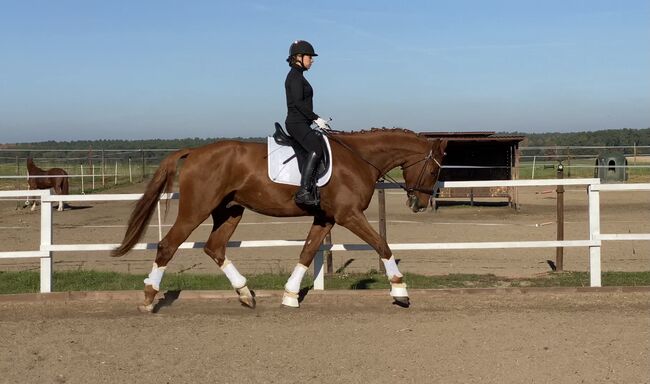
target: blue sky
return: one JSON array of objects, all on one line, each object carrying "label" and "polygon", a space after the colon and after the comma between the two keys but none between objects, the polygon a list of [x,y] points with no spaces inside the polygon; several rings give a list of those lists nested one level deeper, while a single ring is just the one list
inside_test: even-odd
[{"label": "blue sky", "polygon": [[306,76],[315,89],[315,113],[334,119],[334,129],[355,130],[377,126],[404,127],[419,131],[466,131],[479,130],[541,132],[650,127],[650,1],[549,0],[357,1],[186,1],[0,0],[0,143],[54,140],[261,136],[269,135],[275,121],[283,122],[286,114],[284,82],[288,67],[285,61],[290,43],[298,38],[312,42],[320,55]]}]

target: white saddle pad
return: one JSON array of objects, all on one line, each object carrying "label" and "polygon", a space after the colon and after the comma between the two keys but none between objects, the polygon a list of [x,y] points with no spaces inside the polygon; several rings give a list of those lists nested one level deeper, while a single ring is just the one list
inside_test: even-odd
[{"label": "white saddle pad", "polygon": [[[285,164],[285,161],[294,155],[294,151],[292,147],[288,146],[281,146],[276,143],[272,137],[267,137],[268,157],[268,176],[274,182],[284,184],[299,186],[301,177],[296,156]],[[328,138],[324,137],[329,156],[329,165],[328,170],[325,175],[318,179],[317,186],[321,187],[328,183],[332,172],[332,160],[331,149]]]}]

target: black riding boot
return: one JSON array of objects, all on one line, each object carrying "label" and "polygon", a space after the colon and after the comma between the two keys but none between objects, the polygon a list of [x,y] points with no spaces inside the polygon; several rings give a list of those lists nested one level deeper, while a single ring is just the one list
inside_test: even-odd
[{"label": "black riding boot", "polygon": [[320,160],[320,157],[315,152],[311,152],[308,156],[304,165],[301,176],[301,184],[300,188],[296,194],[294,199],[297,205],[314,206],[319,206],[319,200],[315,192],[316,187],[315,176],[316,170]]}]

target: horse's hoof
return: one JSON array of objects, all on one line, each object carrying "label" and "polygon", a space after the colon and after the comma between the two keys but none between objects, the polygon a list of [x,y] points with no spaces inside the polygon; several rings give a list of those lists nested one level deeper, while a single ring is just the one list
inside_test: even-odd
[{"label": "horse's hoof", "polygon": [[243,287],[238,289],[236,289],[236,291],[239,296],[239,300],[241,304],[242,305],[250,308],[253,309],[256,307],[256,303],[254,291],[252,291],[246,286]]},{"label": "horse's hoof", "polygon": [[403,308],[409,308],[410,306],[410,301],[409,297],[393,297],[394,301],[393,304],[394,304]]},{"label": "horse's hoof", "polygon": [[299,308],[298,294],[296,293],[289,292],[285,291],[283,296],[282,305],[286,307],[295,308]]},{"label": "horse's hoof", "polygon": [[154,308],[153,304],[147,304],[149,305],[143,304],[138,306],[138,311],[142,313],[153,313],[153,308]]}]

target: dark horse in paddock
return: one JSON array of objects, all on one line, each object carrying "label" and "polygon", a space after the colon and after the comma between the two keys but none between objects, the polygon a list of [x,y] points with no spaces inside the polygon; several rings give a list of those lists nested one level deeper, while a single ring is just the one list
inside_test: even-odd
[{"label": "dark horse in paddock", "polygon": [[164,270],[178,248],[203,221],[212,216],[214,226],[203,250],[222,268],[239,295],[242,304],[255,307],[254,295],[246,285],[246,281],[226,257],[226,245],[241,219],[245,208],[266,215],[280,217],[313,216],[314,220],[300,255],[299,262],[287,284],[283,304],[298,307],[297,295],[304,272],[311,263],[325,236],[335,224],[344,226],[370,245],[379,253],[387,268],[387,274],[392,286],[391,294],[398,304],[409,306],[408,295],[400,273],[388,245],[368,222],[363,212],[369,205],[378,179],[395,167],[402,167],[408,206],[415,212],[423,211],[428,206],[431,194],[438,177],[447,142],[439,140],[432,141],[411,131],[399,129],[374,129],[370,131],[346,133],[329,133],[333,162],[332,177],[328,184],[320,188],[321,200],[320,209],[314,210],[297,206],[292,198],[298,187],[274,183],[267,175],[267,144],[232,141],[222,141],[192,149],[182,149],[171,154],[163,160],[129,218],[128,227],[121,245],[113,251],[112,256],[121,256],[130,251],[142,236],[163,192],[171,192],[179,159],[186,159],[179,173],[179,187],[180,193],[178,215],[171,229],[158,244],[156,259],[151,273],[145,281],[145,302],[139,309],[151,312]]},{"label": "dark horse in paddock", "polygon": [[[30,190],[39,189],[49,189],[53,188],[57,195],[69,195],[69,184],[68,175],[66,171],[60,168],[53,168],[46,170],[40,168],[35,165],[32,158],[30,156],[27,160],[28,178],[28,185]],[[58,211],[63,211],[64,205],[63,201],[59,201]],[[34,200],[31,210],[33,211],[36,206],[36,200]]]}]

